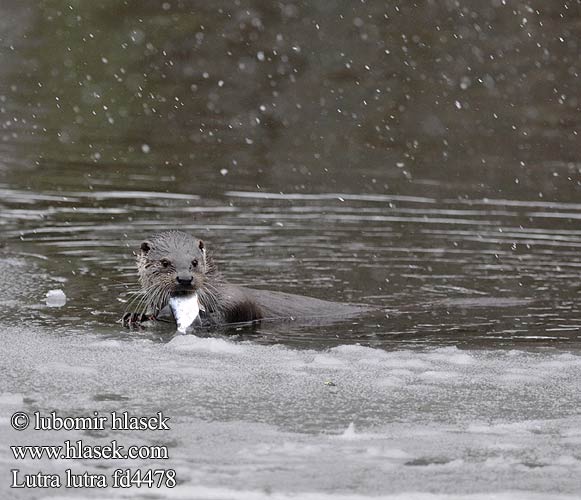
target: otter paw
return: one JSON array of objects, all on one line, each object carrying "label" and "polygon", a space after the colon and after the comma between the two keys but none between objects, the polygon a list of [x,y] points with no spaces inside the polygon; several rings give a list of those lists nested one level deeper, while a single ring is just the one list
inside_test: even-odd
[{"label": "otter paw", "polygon": [[125,313],[123,316],[121,321],[124,327],[130,328],[141,327],[141,322],[155,319],[154,316],[141,313]]}]

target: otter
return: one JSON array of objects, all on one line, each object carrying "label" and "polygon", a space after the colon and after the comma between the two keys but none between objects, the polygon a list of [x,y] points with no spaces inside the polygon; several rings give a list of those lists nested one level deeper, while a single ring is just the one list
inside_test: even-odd
[{"label": "otter", "polygon": [[334,302],[293,294],[248,288],[227,283],[214,264],[211,254],[202,240],[182,231],[172,230],[154,234],[142,243],[137,254],[137,266],[141,288],[129,305],[134,304],[137,310],[123,315],[122,322],[126,327],[137,326],[144,321],[161,319],[166,312],[171,298],[183,295],[197,294],[200,306],[202,325],[207,326],[273,320],[326,317],[349,317],[371,310],[369,306]]}]

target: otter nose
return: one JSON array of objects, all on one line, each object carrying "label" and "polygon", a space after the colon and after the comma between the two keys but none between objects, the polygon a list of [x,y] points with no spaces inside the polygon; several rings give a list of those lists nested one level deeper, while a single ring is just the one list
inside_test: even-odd
[{"label": "otter nose", "polygon": [[178,284],[183,286],[187,286],[191,285],[193,280],[193,276],[191,275],[179,275],[175,278]]}]

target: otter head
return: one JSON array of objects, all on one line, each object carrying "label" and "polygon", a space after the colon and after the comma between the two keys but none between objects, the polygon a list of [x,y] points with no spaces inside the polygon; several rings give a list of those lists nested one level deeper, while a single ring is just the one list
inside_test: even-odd
[{"label": "otter head", "polygon": [[205,275],[209,269],[204,242],[186,233],[179,231],[168,231],[155,234],[141,243],[140,251],[137,257],[140,280],[143,288],[146,293],[156,297],[156,303],[166,302],[169,297],[196,292],[203,286]]}]

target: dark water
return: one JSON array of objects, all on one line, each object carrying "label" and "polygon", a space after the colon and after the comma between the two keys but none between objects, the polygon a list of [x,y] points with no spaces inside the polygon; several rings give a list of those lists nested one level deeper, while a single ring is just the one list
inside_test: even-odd
[{"label": "dark water", "polygon": [[[126,397],[142,411],[163,403],[178,416],[208,422],[246,419],[292,431],[341,432],[351,423],[378,427],[401,417],[399,402],[408,422],[416,416],[437,434],[427,453],[438,455],[445,423],[548,421],[564,418],[558,450],[531,437],[515,443],[516,462],[504,455],[503,467],[523,467],[540,445],[542,466],[566,467],[554,475],[546,471],[538,486],[527,472],[522,483],[499,480],[503,472],[491,473],[500,490],[513,489],[569,493],[579,491],[567,474],[580,465],[564,465],[554,457],[568,455],[577,442],[578,357],[581,344],[581,249],[580,74],[581,5],[579,1],[262,2],[134,1],[0,1],[0,327],[11,340],[22,338],[12,329],[21,324],[33,336],[20,346],[11,343],[2,356],[27,362],[3,366],[6,393],[39,401],[39,408],[93,409],[103,391]],[[233,334],[232,343],[194,344],[173,354],[172,327],[161,325],[143,332],[127,332],[117,322],[137,281],[132,253],[150,232],[179,227],[204,239],[227,278],[235,283],[340,301],[367,302],[379,311],[354,320],[325,325],[273,324],[214,333],[219,342]],[[295,417],[309,415],[312,424],[299,423],[242,395],[244,414],[225,409],[219,397],[236,398],[211,384],[198,387],[195,408],[164,400],[167,387],[138,388],[139,364],[127,361],[130,370],[111,369],[109,342],[118,342],[122,352],[147,365],[149,356],[161,356],[168,371],[197,360],[226,385],[238,383],[203,356],[215,348],[228,367],[247,374],[250,388],[277,407],[290,404],[279,391],[277,362],[295,367],[315,360],[317,384],[345,362],[354,370],[389,362],[407,369],[454,374],[455,355],[437,350],[460,348],[473,355],[477,367],[458,374],[465,384],[459,393],[439,385],[432,407],[421,407],[425,379],[406,379],[411,387],[376,409],[374,399],[398,374],[378,372],[379,387],[355,377],[346,407],[334,401],[317,412],[318,393],[300,384],[289,392],[300,402]],[[410,473],[410,481],[435,481],[434,492],[470,492],[478,462],[463,433],[460,458],[470,467],[457,469],[467,480],[460,485],[443,477]],[[189,483],[263,489],[269,484],[257,467],[246,484],[226,481],[217,472],[231,452],[219,445],[202,478],[187,475]],[[41,384],[27,369],[36,363],[62,373],[61,388]],[[425,428],[412,429],[406,464],[435,463],[415,448]],[[482,415],[471,394],[469,380],[482,380],[491,398]],[[208,439],[201,423],[196,434],[181,450],[185,460],[205,460],[194,439]],[[366,480],[359,491],[337,479],[337,492],[383,493],[385,485]],[[87,384],[89,400],[68,398],[65,389],[77,376]],[[358,344],[391,352],[397,361],[385,361],[380,353],[360,355],[341,345]],[[267,393],[247,365],[267,357]],[[44,294],[61,288],[67,296],[66,307],[47,308]],[[513,413],[485,381],[489,376],[517,402]],[[66,352],[65,338],[80,361],[68,368],[51,363]],[[548,380],[562,370],[571,377],[545,386],[533,376],[540,363]],[[360,450],[343,447],[317,448],[322,455],[351,453],[355,464]],[[241,436],[239,430],[213,428],[226,442]],[[516,380],[535,386],[535,395],[518,391]],[[295,491],[291,474],[281,481],[283,491]],[[319,489],[315,481],[307,491],[334,491],[332,481]],[[415,366],[409,348],[428,358]],[[86,366],[98,373],[112,371],[111,379],[96,378]],[[95,349],[94,359],[84,353],[84,341]],[[278,434],[271,445],[276,450],[286,438]],[[406,491],[410,483],[402,479],[395,491]],[[292,453],[274,461],[284,468]],[[363,402],[370,405],[370,414],[357,410]],[[248,431],[260,441],[261,427]],[[475,491],[491,491],[486,480]],[[362,477],[357,466],[348,478]],[[535,433],[524,424],[518,432]]]},{"label": "dark water", "polygon": [[[307,4],[168,2],[106,2],[95,4],[44,2],[3,2],[0,87],[2,134],[0,143],[1,227],[5,255],[35,269],[9,320],[27,319],[57,326],[80,322],[123,335],[113,324],[124,308],[116,299],[135,280],[131,252],[152,231],[172,227],[187,229],[207,240],[224,272],[234,282],[338,300],[366,301],[385,309],[387,314],[333,331],[341,341],[387,346],[395,342],[477,344],[578,345],[581,218],[578,120],[579,4],[473,3],[369,4],[331,1],[317,7]],[[270,328],[252,334],[278,343],[308,335],[310,345],[327,344],[330,333]],[[47,289],[63,287],[69,299],[66,312],[34,308]]]}]

